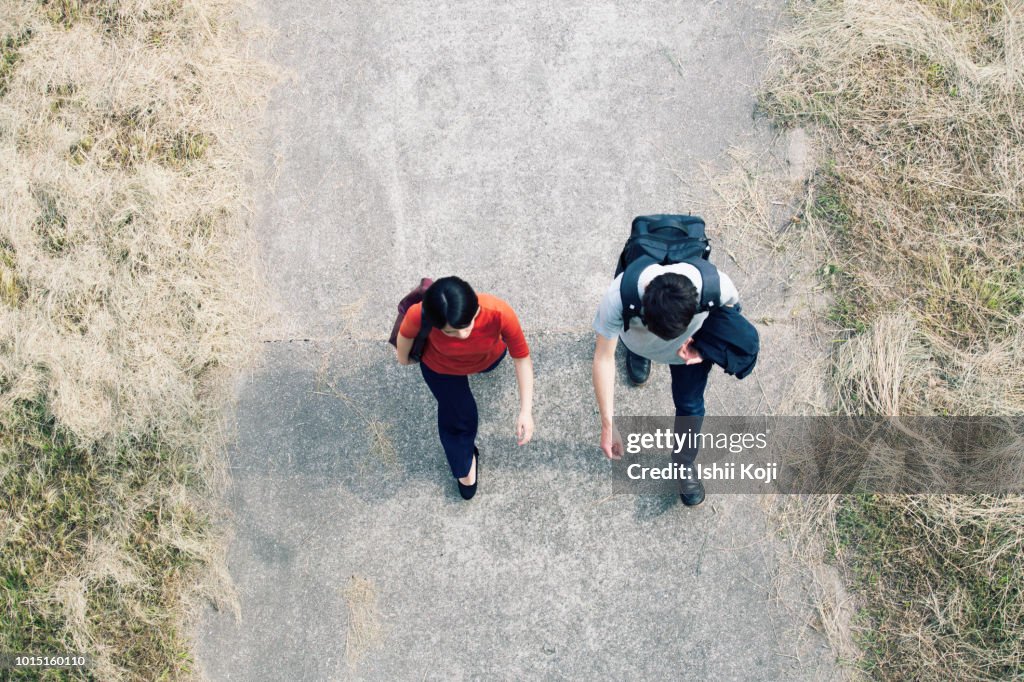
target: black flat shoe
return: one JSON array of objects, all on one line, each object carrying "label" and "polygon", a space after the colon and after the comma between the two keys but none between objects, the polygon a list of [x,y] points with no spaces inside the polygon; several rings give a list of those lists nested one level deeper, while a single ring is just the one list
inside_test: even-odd
[{"label": "black flat shoe", "polygon": [[683,504],[687,506],[696,506],[702,503],[705,498],[705,491],[702,482],[696,478],[689,478],[681,480],[680,487],[680,497]]},{"label": "black flat shoe", "polygon": [[650,374],[651,364],[650,360],[626,349],[626,356],[625,361],[628,379],[633,385],[640,386],[647,382]]},{"label": "black flat shoe", "polygon": [[469,500],[473,498],[476,493],[479,482],[479,478],[480,474],[479,470],[480,466],[479,461],[479,453],[475,445],[474,447],[474,458],[476,461],[476,474],[474,483],[471,485],[463,485],[457,478],[457,483],[460,495],[465,500]]}]

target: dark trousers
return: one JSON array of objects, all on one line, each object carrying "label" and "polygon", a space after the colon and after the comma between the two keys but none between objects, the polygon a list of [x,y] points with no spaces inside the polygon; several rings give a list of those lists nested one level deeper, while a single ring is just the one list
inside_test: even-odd
[{"label": "dark trousers", "polygon": [[[672,394],[676,412],[675,429],[677,433],[690,431],[696,434],[700,432],[705,412],[704,392],[713,363],[706,360],[700,364],[688,365],[670,365],[672,381]],[[698,448],[685,448],[678,453],[673,452],[673,461],[688,467],[692,466],[698,454]]]},{"label": "dark trousers", "polygon": [[[476,402],[469,385],[468,376],[443,374],[434,371],[420,361],[421,372],[429,388],[437,401],[437,421],[440,440],[454,478],[461,478],[468,475],[471,467],[479,418]],[[504,358],[505,352],[493,364],[481,373],[489,372],[496,368]]]}]

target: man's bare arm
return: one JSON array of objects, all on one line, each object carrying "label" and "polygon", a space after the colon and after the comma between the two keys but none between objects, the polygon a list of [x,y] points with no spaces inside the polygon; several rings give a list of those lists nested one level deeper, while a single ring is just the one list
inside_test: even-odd
[{"label": "man's bare arm", "polygon": [[614,425],[615,350],[617,345],[617,339],[608,339],[598,334],[597,338],[592,371],[594,388],[601,419],[601,449],[609,459],[619,459],[622,454],[622,444]]}]

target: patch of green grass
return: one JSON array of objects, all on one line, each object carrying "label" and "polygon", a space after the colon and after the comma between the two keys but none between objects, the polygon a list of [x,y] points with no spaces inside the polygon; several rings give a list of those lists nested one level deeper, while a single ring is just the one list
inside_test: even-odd
[{"label": "patch of green grass", "polygon": [[54,616],[39,583],[41,575],[51,579],[55,568],[67,562],[68,557],[82,551],[87,526],[80,521],[90,511],[82,507],[92,495],[75,500],[73,496],[89,486],[89,468],[85,453],[77,453],[39,403],[23,403],[3,420],[3,438],[0,442],[0,488],[12,505],[5,521],[13,526],[0,541],[0,593],[6,616],[0,620],[0,651],[23,653],[77,653],[69,636]]},{"label": "patch of green grass", "polygon": [[869,327],[868,323],[864,318],[864,309],[851,299],[844,297],[840,297],[833,300],[826,311],[826,319],[845,332],[855,335],[863,334]]},{"label": "patch of green grass", "polygon": [[60,84],[51,84],[47,86],[47,94],[53,98],[50,105],[50,111],[55,114],[63,110],[73,104],[77,88],[74,83],[64,83]]},{"label": "patch of green grass", "polygon": [[70,147],[68,153],[73,163],[79,165],[85,162],[88,154],[92,149],[95,143],[94,138],[90,135],[86,135]]},{"label": "patch of green grass", "polygon": [[84,19],[93,20],[105,33],[115,36],[124,34],[134,22],[159,24],[163,22],[172,21],[182,8],[182,0],[165,0],[153,3],[137,12],[123,3],[106,0],[40,0],[40,6],[46,18],[55,25],[67,28]]},{"label": "patch of green grass", "polygon": [[[945,503],[939,498],[917,497],[910,505],[897,496],[861,495],[842,497],[835,519],[842,553],[851,572],[855,589],[865,603],[855,630],[866,656],[861,665],[877,679],[933,679],[937,660],[953,679],[971,669],[984,671],[987,679],[1014,679],[1024,671],[1019,663],[1012,665],[1022,629],[1019,612],[1006,607],[1015,601],[1020,584],[1024,584],[1024,558],[1012,548],[1019,538],[1018,519],[1000,519],[997,514],[965,516],[954,530],[945,525]],[[997,506],[999,500],[979,498],[981,506]],[[921,637],[907,637],[907,628],[920,628]],[[935,657],[921,657],[922,643]],[[988,558],[996,548],[1003,550],[996,558]],[[981,652],[991,652],[987,661]]]},{"label": "patch of green grass", "polygon": [[182,164],[202,158],[211,142],[210,138],[202,133],[182,131],[174,135],[168,149],[164,150],[162,156],[166,163],[174,165]]},{"label": "patch of green grass", "polygon": [[810,217],[841,238],[849,236],[851,226],[854,220],[853,212],[847,203],[847,199],[844,192],[844,179],[834,170],[834,166],[830,163],[825,165],[821,171],[816,174],[814,181],[814,197],[808,208]]},{"label": "patch of green grass", "polygon": [[45,188],[37,188],[33,194],[39,208],[39,213],[35,223],[35,229],[43,243],[44,248],[51,253],[56,254],[62,253],[70,246],[70,240],[68,234],[67,218],[58,203],[55,193]]},{"label": "patch of green grass", "polygon": [[21,48],[27,44],[33,35],[30,29],[26,29],[16,36],[5,36],[0,43],[0,97],[4,96],[7,92],[9,81],[19,60]]},{"label": "patch of green grass", "polygon": [[44,11],[44,14],[49,21],[65,28],[69,28],[82,17],[82,0],[41,0],[40,4]]},{"label": "patch of green grass", "polygon": [[[7,615],[0,620],[0,651],[31,653],[56,652],[79,653],[74,645],[65,610],[51,598],[61,592],[60,581],[68,575],[85,576],[84,615],[92,636],[122,643],[112,662],[123,669],[146,670],[156,679],[179,676],[189,671],[189,642],[174,626],[178,621],[177,591],[202,567],[202,561],[167,542],[160,528],[174,527],[184,542],[200,541],[211,531],[210,523],[188,500],[171,497],[166,493],[182,482],[203,488],[202,477],[183,454],[169,449],[154,437],[125,444],[114,457],[98,447],[83,450],[73,437],[60,428],[41,400],[19,403],[11,413],[0,416],[3,436],[0,442],[0,487],[9,503],[2,518],[8,531],[0,541],[0,599]],[[130,579],[116,570],[112,576],[89,564],[89,544],[97,540],[113,543],[122,565],[131,566]]]},{"label": "patch of green grass", "polygon": [[[872,308],[869,300],[859,288],[857,274],[844,266],[831,261],[823,264],[817,272],[820,281],[834,295],[826,313],[826,318],[845,333],[856,335],[864,333],[869,327]],[[844,194],[843,180],[834,167],[834,163],[829,162],[817,173],[813,187],[813,196],[808,207],[809,218],[830,234],[832,243],[841,248],[845,241],[852,238],[851,228],[856,220]]]},{"label": "patch of green grass", "polygon": [[[181,130],[170,133],[155,127],[154,120],[160,113],[154,105],[146,107],[139,106],[124,112],[107,116],[103,126],[112,133],[103,153],[107,166],[131,169],[146,161],[153,161],[172,168],[178,168],[203,158],[213,143],[213,137],[202,132]],[[94,139],[91,134],[88,139]]]},{"label": "patch of green grass", "polygon": [[817,270],[818,279],[833,296],[824,316],[840,330],[847,334],[858,335],[867,331],[873,308],[869,300],[857,287],[856,279],[844,267],[832,262],[827,262]]},{"label": "patch of green grass", "polygon": [[12,246],[0,239],[0,302],[11,307],[18,307],[21,303],[25,294],[22,282],[18,279],[15,254]]}]

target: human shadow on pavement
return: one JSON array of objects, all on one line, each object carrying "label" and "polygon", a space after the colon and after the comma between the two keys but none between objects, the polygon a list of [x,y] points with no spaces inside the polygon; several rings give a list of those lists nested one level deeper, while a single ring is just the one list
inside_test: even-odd
[{"label": "human shadow on pavement", "polygon": [[[317,349],[292,345],[268,348],[265,367],[242,388],[238,416],[238,440],[230,452],[231,473],[236,482],[250,477],[301,479],[310,491],[339,487],[367,503],[380,503],[405,493],[412,486],[429,486],[454,503],[461,503],[436,433],[436,405],[416,366],[397,365],[390,348],[383,343],[355,342],[331,354],[327,363]],[[599,420],[591,383],[592,333],[548,335],[535,340],[532,347],[536,380],[534,416],[537,427],[531,444],[518,447],[513,433],[519,403],[513,363],[508,356],[494,372],[470,378],[480,415],[481,493],[492,493],[506,480],[517,479],[528,489],[532,478],[554,488],[569,486],[592,491],[595,501],[611,495],[611,472],[599,446]],[[667,372],[655,371],[649,385],[639,389],[619,385],[617,408],[636,415],[641,410],[658,414],[672,408]],[[652,519],[678,506],[678,496],[636,496],[636,518]]]}]

